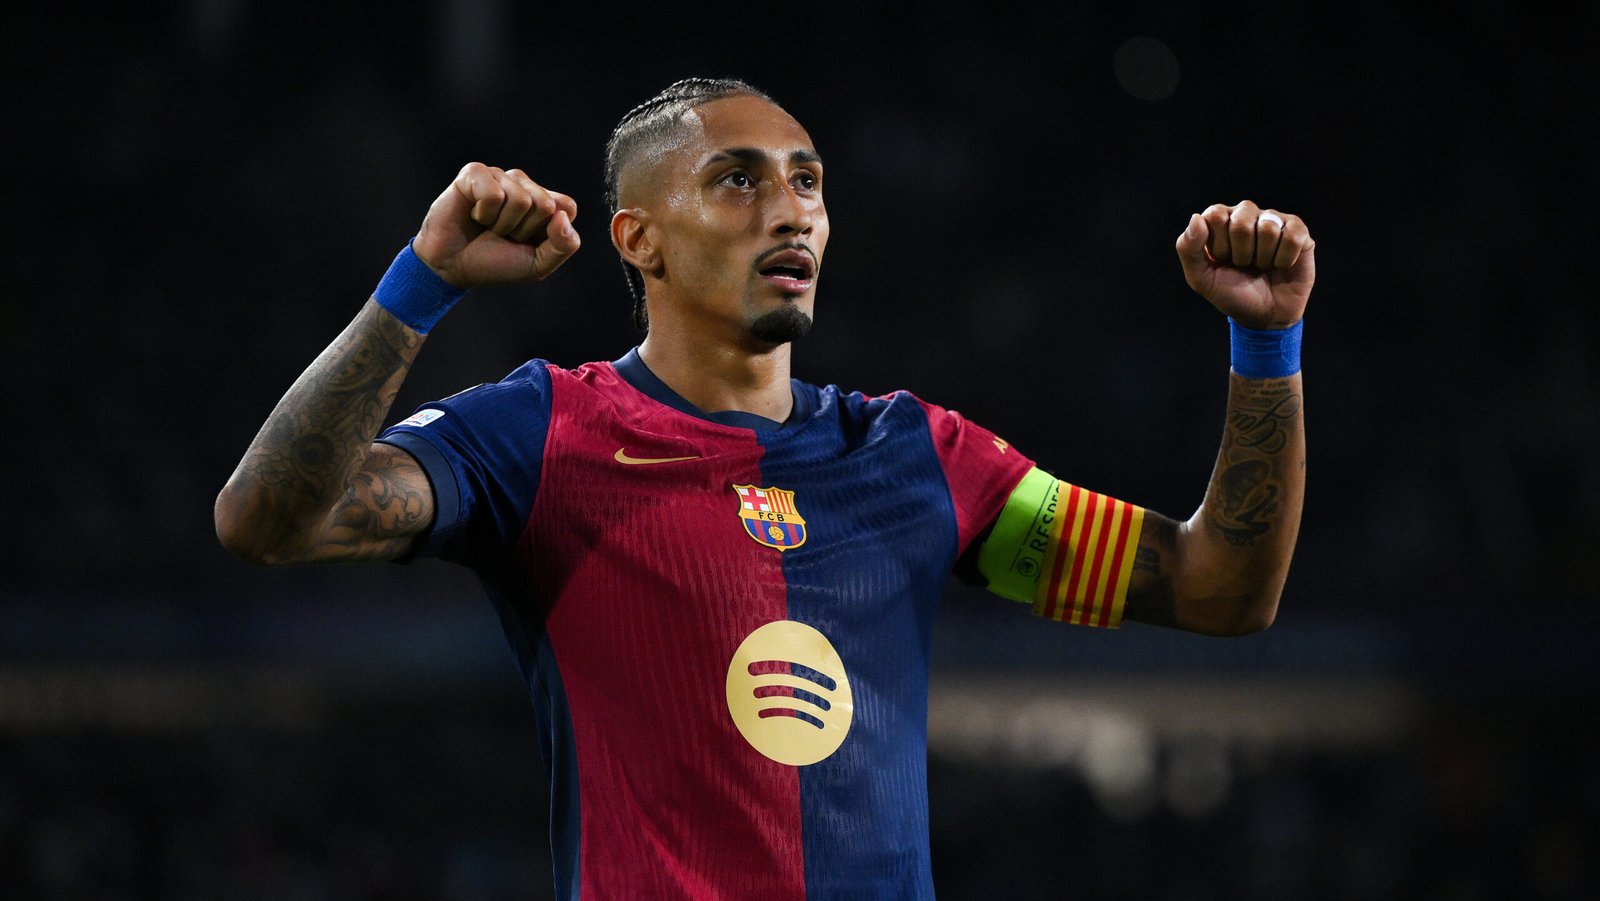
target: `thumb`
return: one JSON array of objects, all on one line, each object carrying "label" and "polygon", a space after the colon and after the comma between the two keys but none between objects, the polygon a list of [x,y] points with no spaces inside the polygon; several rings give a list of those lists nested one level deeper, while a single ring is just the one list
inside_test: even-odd
[{"label": "thumb", "polygon": [[1177,239],[1175,247],[1186,273],[1192,269],[1203,269],[1209,262],[1206,250],[1207,226],[1198,214],[1192,214],[1187,226]]},{"label": "thumb", "polygon": [[581,240],[566,209],[559,209],[549,220],[546,231],[546,240],[539,245],[535,257],[535,266],[537,277],[542,278],[548,276],[558,268],[577,251],[581,244]]},{"label": "thumb", "polygon": [[1194,290],[1205,295],[1207,288],[1207,284],[1212,276],[1213,262],[1207,252],[1208,227],[1199,214],[1193,214],[1187,226],[1177,239],[1175,246],[1186,282]]},{"label": "thumb", "polygon": [[1297,274],[1301,274],[1307,277],[1314,278],[1315,274],[1315,254],[1316,244],[1312,240],[1296,261],[1293,267]]}]

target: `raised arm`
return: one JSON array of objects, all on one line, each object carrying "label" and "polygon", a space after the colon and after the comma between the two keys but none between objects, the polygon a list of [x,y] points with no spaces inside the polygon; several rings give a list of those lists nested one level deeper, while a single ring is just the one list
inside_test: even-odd
[{"label": "raised arm", "polygon": [[573,199],[539,186],[520,170],[505,170],[474,163],[467,165],[433,203],[415,239],[344,332],[318,356],[277,404],[216,500],[214,515],[218,539],[239,557],[262,564],[398,558],[431,523],[434,510],[433,490],[419,464],[403,450],[373,442],[431,326],[460,292],[473,287],[542,280],[557,268],[579,247]]},{"label": "raised arm", "polygon": [[[1125,618],[1213,635],[1239,635],[1258,631],[1272,624],[1287,575],[1301,519],[1305,479],[1305,444],[1302,379],[1295,364],[1293,374],[1277,374],[1270,362],[1248,375],[1232,372],[1222,445],[1204,500],[1192,517],[1181,523],[1148,510],[1137,547],[1126,601]],[[1275,342],[1298,339],[1290,330],[1301,320],[1315,277],[1314,241],[1298,216],[1262,209],[1246,200],[1234,206],[1216,205],[1193,217],[1175,245],[1189,285],[1234,321],[1236,343],[1253,341],[1270,349]]]}]

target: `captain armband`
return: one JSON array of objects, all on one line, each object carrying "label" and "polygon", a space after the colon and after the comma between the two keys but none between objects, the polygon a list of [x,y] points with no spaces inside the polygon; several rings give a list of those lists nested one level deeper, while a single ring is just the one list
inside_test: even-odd
[{"label": "captain armband", "polygon": [[1115,628],[1120,624],[1145,510],[1141,507],[1071,485],[1035,468],[1022,479],[1007,501],[990,534],[979,551],[978,566],[992,592],[1019,602],[1032,603],[1035,615],[1076,624]]}]

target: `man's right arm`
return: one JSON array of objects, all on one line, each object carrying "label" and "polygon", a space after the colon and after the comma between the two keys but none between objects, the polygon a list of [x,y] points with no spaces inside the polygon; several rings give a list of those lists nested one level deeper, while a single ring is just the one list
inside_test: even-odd
[{"label": "man's right arm", "polygon": [[433,520],[434,499],[428,479],[413,457],[396,447],[373,443],[424,337],[369,300],[342,334],[324,350],[277,404],[217,499],[214,512],[218,537],[232,553],[261,564],[398,558]]},{"label": "man's right arm", "polygon": [[[417,461],[400,448],[373,442],[436,316],[411,317],[405,305],[375,295],[280,400],[216,500],[214,515],[217,534],[227,548],[243,558],[261,564],[392,559],[404,554],[433,521],[435,502],[430,482]],[[543,280],[579,247],[573,199],[535,184],[525,173],[472,163],[465,166],[432,205],[409,251],[433,274],[427,278],[455,289]]]}]

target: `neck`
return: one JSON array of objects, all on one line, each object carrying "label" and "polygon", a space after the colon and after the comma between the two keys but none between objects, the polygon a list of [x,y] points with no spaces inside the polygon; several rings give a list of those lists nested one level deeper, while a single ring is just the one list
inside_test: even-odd
[{"label": "neck", "polygon": [[751,348],[705,341],[704,336],[692,336],[685,331],[658,327],[653,323],[639,350],[640,356],[653,373],[675,392],[704,412],[740,411],[782,422],[790,415],[794,404],[790,383],[791,344]]}]

